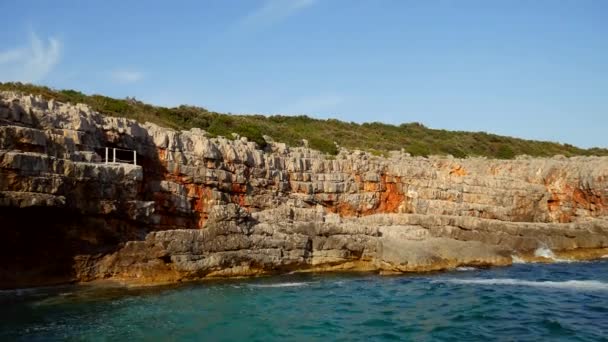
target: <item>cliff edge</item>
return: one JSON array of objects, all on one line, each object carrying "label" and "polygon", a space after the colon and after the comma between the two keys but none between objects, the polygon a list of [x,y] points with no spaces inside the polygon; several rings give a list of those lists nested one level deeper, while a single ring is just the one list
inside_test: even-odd
[{"label": "cliff edge", "polygon": [[[146,284],[214,277],[258,275],[297,271],[360,270],[391,273],[448,269],[468,265],[507,265],[519,260],[550,261],[555,258],[590,258],[608,255],[608,157],[519,158],[514,160],[435,158],[412,157],[395,151],[386,158],[359,151],[341,150],[336,157],[303,147],[293,148],[271,141],[262,149],[244,137],[212,138],[200,129],[177,131],[122,118],[106,117],[81,104],[68,104],[13,92],[0,92],[0,229],[1,233],[0,286],[4,288],[107,279]],[[118,162],[113,162],[113,148],[118,148]],[[111,155],[106,163],[106,147]]]}]

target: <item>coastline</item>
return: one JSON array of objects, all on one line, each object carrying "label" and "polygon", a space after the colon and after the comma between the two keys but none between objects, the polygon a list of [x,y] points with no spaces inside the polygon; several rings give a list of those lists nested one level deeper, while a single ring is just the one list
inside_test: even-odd
[{"label": "coastline", "polygon": [[165,286],[202,282],[210,282],[228,280],[243,280],[299,274],[333,274],[348,273],[375,274],[383,276],[398,276],[432,274],[440,274],[457,270],[461,268],[468,268],[477,269],[482,268],[509,267],[518,264],[528,264],[532,263],[539,264],[574,263],[603,260],[608,258],[608,248],[594,248],[592,249],[582,249],[563,251],[554,251],[553,257],[539,256],[534,252],[516,256],[511,263],[490,264],[486,263],[474,263],[464,264],[456,262],[437,265],[429,267],[414,268],[409,271],[393,271],[379,268],[371,262],[360,261],[328,266],[316,266],[284,272],[259,271],[241,275],[218,275],[214,274],[198,278],[181,278],[158,280],[158,278],[140,279],[127,278],[123,279],[118,278],[100,279],[88,282],[75,283],[82,285],[105,286],[119,286],[131,288]]},{"label": "coastline", "polygon": [[[523,157],[511,160],[441,156],[422,158],[395,151],[380,157],[363,151],[342,149],[334,157],[306,147],[291,147],[269,139],[263,148],[243,137],[211,137],[201,129],[178,131],[128,119],[104,116],[85,105],[62,103],[33,96],[0,91],[0,218],[4,236],[0,269],[2,288],[111,279],[137,283],[165,283],[197,279],[254,276],[299,272],[350,271],[396,273],[445,270],[459,267],[508,265],[518,260],[544,262],[554,259],[586,259],[604,256],[608,241],[608,157],[537,158]],[[119,161],[108,159],[117,152]]]}]

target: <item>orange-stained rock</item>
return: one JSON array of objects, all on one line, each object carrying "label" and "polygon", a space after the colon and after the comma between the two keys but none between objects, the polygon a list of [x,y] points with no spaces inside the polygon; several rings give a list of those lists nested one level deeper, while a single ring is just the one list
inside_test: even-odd
[{"label": "orange-stained rock", "polygon": [[[465,169],[460,165],[455,165],[450,171],[450,175],[460,176],[464,176],[468,174],[467,173]],[[493,172],[495,172],[494,170]]]},{"label": "orange-stained rock", "polygon": [[399,189],[398,184],[394,183],[386,183],[386,190],[381,194],[380,201],[380,206],[378,211],[382,213],[392,213],[397,212],[397,210],[403,203],[405,196]]},{"label": "orange-stained rock", "polygon": [[[426,271],[452,268],[461,265],[508,265],[514,255],[533,255],[535,249],[548,245],[557,253],[571,253],[575,258],[598,257],[608,245],[608,157],[493,159],[478,158],[411,157],[397,151],[384,158],[364,152],[343,150],[332,158],[312,149],[270,142],[264,150],[246,139],[209,138],[203,130],[176,131],[121,118],[105,117],[86,106],[48,102],[40,98],[0,93],[0,114],[3,123],[0,127],[0,218],[6,257],[0,259],[0,286],[8,287],[110,278],[123,281],[162,282],[225,276],[244,276],[299,271],[330,270],[372,270],[382,272]],[[101,163],[106,145],[137,151],[138,165]],[[49,218],[43,228],[34,218]]]}]

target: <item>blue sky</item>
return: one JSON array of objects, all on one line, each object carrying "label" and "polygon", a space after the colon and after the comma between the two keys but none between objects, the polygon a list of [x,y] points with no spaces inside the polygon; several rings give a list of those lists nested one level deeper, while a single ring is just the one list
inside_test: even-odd
[{"label": "blue sky", "polygon": [[421,122],[430,127],[457,130],[484,131],[513,136],[570,143],[585,147],[608,147],[608,1],[574,0],[501,1],[435,0],[258,0],[156,1],[0,0],[3,28],[0,32],[0,81],[19,80],[117,97],[133,96],[150,103],[173,106],[184,103],[202,106],[212,110],[231,113],[298,114],[360,122],[380,121],[388,123]]}]

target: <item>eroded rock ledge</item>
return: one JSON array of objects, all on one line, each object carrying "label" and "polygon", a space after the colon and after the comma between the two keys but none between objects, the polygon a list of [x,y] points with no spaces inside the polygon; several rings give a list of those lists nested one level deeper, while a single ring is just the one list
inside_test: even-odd
[{"label": "eroded rock ledge", "polygon": [[[8,92],[0,93],[0,226],[3,236],[0,263],[0,287],[15,287],[107,278],[144,284],[223,276],[243,276],[297,271],[364,270],[390,273],[447,269],[465,265],[509,265],[514,257],[542,260],[533,252],[543,246],[565,257],[586,258],[608,255],[608,157],[590,157],[505,160],[437,158],[415,158],[394,151],[387,159],[362,152],[343,150],[332,158],[305,147],[291,148],[273,141],[263,150],[245,138],[209,138],[203,130],[177,131],[120,118],[105,117],[83,105],[65,104]],[[136,150],[138,164],[103,163],[105,146]]]}]

